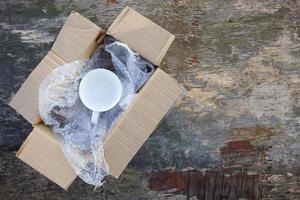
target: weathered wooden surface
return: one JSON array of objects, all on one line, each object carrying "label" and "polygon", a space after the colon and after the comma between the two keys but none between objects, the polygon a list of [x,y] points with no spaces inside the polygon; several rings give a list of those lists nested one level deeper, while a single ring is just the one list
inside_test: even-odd
[{"label": "weathered wooden surface", "polygon": [[[228,0],[224,1],[210,0],[105,1],[73,1],[59,0],[27,1],[5,0],[0,2],[0,39],[1,43],[0,60],[1,105],[0,160],[0,199],[188,199],[300,199],[300,30],[300,2],[296,0],[271,1],[267,0]],[[176,39],[164,61],[162,68],[174,76],[188,91],[187,97],[180,101],[138,153],[118,180],[108,177],[104,187],[94,192],[92,187],[78,180],[65,192],[14,157],[15,151],[26,137],[31,126],[6,105],[28,75],[49,49],[70,10],[76,10],[88,17],[102,27],[106,28],[125,5],[129,5],[176,35]]]}]

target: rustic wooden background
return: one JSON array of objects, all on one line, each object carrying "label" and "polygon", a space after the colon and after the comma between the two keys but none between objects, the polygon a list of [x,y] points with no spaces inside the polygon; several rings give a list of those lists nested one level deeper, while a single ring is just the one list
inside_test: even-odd
[{"label": "rustic wooden background", "polygon": [[[300,199],[300,0],[293,0],[142,0],[138,1],[130,0],[87,0],[83,1],[77,0],[0,0],[0,7],[0,96],[1,105],[0,114],[0,199],[183,199]],[[163,63],[162,68],[178,80],[188,91],[187,95],[166,118],[160,126],[146,142],[118,180],[108,177],[105,186],[94,192],[92,187],[77,179],[67,193],[16,158],[15,153],[31,129],[30,125],[6,104],[29,74],[49,49],[69,13],[74,9],[87,17],[103,28],[107,28],[120,11],[127,4],[176,35],[176,39]]]}]

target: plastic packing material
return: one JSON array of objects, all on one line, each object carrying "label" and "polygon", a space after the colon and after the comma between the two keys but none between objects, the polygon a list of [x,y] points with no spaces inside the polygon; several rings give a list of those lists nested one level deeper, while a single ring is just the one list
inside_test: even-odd
[{"label": "plastic packing material", "polygon": [[[89,60],[80,60],[65,64],[56,69],[44,79],[39,88],[39,109],[41,117],[45,124],[49,125],[53,132],[59,139],[63,153],[80,178],[87,183],[98,187],[102,185],[104,177],[109,174],[109,167],[105,160],[103,146],[103,141],[110,128],[119,117],[128,107],[137,92],[149,78],[154,69],[154,65],[150,63],[134,52],[125,44],[115,40],[114,38],[107,36],[104,40],[103,44],[99,46]],[[122,85],[122,96],[120,102],[115,107],[108,111],[101,113],[97,125],[91,124],[90,119],[92,111],[85,107],[80,100],[78,90],[80,81],[86,73],[97,68],[104,68],[112,71],[120,78]]]}]

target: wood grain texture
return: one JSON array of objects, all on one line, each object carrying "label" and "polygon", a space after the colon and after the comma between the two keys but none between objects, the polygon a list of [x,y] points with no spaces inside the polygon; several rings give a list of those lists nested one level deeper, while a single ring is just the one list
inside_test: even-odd
[{"label": "wood grain texture", "polygon": [[[28,1],[6,0],[0,2],[0,39],[1,43],[0,62],[1,107],[0,158],[0,199],[188,199],[300,199],[300,24],[300,2],[293,0],[272,1],[264,0],[227,0],[223,1],[211,0],[202,0],[106,1],[68,1],[64,0],[52,1]],[[76,10],[103,28],[107,28],[126,4],[168,30],[177,37],[163,61],[162,68],[173,76],[188,90],[187,97],[180,101],[154,133],[146,142],[118,180],[108,177],[105,186],[94,192],[92,187],[78,180],[65,192],[14,157],[14,153],[31,129],[30,125],[6,105],[34,67],[49,50],[65,19],[72,10]]]}]

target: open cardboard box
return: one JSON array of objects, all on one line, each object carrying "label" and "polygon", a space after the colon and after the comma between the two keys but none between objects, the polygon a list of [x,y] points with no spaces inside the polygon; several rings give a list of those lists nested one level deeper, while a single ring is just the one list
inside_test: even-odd
[{"label": "open cardboard box", "polygon": [[[52,48],[44,58],[28,77],[10,103],[10,105],[28,121],[33,125],[33,130],[23,144],[17,153],[17,157],[41,173],[66,190],[71,184],[77,176],[65,158],[60,148],[59,142],[49,128],[43,124],[39,114],[38,105],[38,88],[43,79],[57,67],[63,64],[77,60],[86,59],[90,57],[98,45],[102,43],[103,39],[106,34],[111,36],[122,42],[126,43],[129,47],[157,66],[160,64],[168,49],[175,37],[171,34],[159,26],[126,6],[111,25],[107,32],[79,14],[75,12],[71,13],[59,34]],[[176,81],[157,67],[154,73],[139,92],[127,111],[122,114],[120,118],[110,130],[104,141],[104,152],[105,158],[109,166],[109,174],[118,178],[127,165],[145,141],[156,128],[161,120],[183,94],[184,90]]]}]

